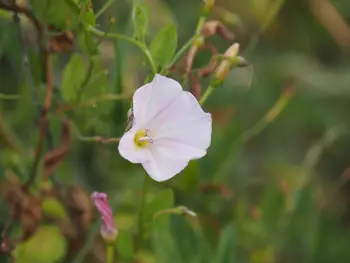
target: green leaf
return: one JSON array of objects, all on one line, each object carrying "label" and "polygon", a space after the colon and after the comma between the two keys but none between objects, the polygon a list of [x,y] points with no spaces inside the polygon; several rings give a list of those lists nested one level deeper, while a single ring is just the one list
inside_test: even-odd
[{"label": "green leaf", "polygon": [[36,232],[29,240],[23,243],[20,243],[17,245],[13,254],[17,263],[51,263],[58,262],[62,259],[65,254],[66,250],[66,242],[64,237],[59,228],[55,226],[41,226]]},{"label": "green leaf", "polygon": [[285,198],[284,196],[278,187],[276,183],[272,182],[264,192],[261,205],[262,217],[262,221],[268,232],[269,231],[276,231],[276,227],[281,216],[284,211],[285,207]]},{"label": "green leaf", "polygon": [[173,179],[172,181],[175,186],[180,190],[189,193],[195,193],[196,190],[198,186],[199,172],[198,161],[191,161],[184,171],[178,176]]},{"label": "green leaf", "polygon": [[147,34],[148,28],[148,18],[149,14],[148,5],[145,3],[141,4],[136,4],[133,9],[132,14],[132,19],[134,27],[134,37],[142,41]]},{"label": "green leaf", "polygon": [[83,21],[92,26],[95,26],[96,22],[95,14],[94,13],[93,6],[91,2],[86,0],[85,2],[81,2],[82,5],[81,10],[82,10],[81,12],[83,19]]},{"label": "green leaf", "polygon": [[157,66],[163,68],[167,66],[171,61],[175,53],[177,46],[177,34],[176,29],[174,25],[170,25],[161,29],[158,33],[154,38],[150,46],[150,51],[156,65]]},{"label": "green leaf", "polygon": [[170,233],[175,244],[176,249],[176,253],[178,254],[181,260],[177,262],[196,262],[196,258],[203,254],[207,253],[201,249],[201,243],[194,230],[194,229],[187,219],[186,217],[176,216],[172,216],[170,222]]},{"label": "green leaf", "polygon": [[235,249],[234,251],[235,243],[235,231],[234,224],[231,222],[222,230],[218,245],[216,256],[216,260],[212,263],[224,263],[229,262],[234,263],[235,261],[234,254],[235,256]]},{"label": "green leaf", "polygon": [[39,19],[44,21],[48,25],[52,25],[59,29],[71,29],[75,28],[78,24],[79,18],[72,5],[69,4],[67,0],[58,0],[54,1],[48,0],[32,0],[31,3],[32,8],[35,14]]},{"label": "green leaf", "polygon": [[165,189],[167,190],[163,190],[156,195],[148,204],[146,204],[145,210],[143,216],[143,223],[145,227],[145,229],[149,229],[151,223],[152,223],[154,215],[158,212],[167,209],[172,208],[174,205],[174,200],[173,193],[172,189]]},{"label": "green leaf", "polygon": [[68,219],[64,206],[56,199],[52,197],[48,197],[44,199],[42,206],[43,212],[46,213],[46,214],[58,219]]},{"label": "green leaf", "polygon": [[[162,191],[161,191],[146,205],[145,210],[142,217],[145,229],[152,231],[152,242],[155,253],[157,259],[164,259],[164,257],[169,257],[176,258],[176,253],[173,253],[173,243],[171,235],[169,233],[169,215],[162,215],[155,218],[154,217],[156,213],[166,209],[172,208],[174,205],[174,200],[173,193],[172,189],[167,189]],[[159,260],[156,262],[167,262],[172,263],[168,260]]]},{"label": "green leaf", "polygon": [[152,229],[152,245],[154,253],[156,258],[156,262],[166,262],[171,263],[182,262],[180,259],[180,254],[177,249],[175,242],[170,231],[169,220],[170,216],[168,215],[158,216],[154,223]]},{"label": "green leaf", "polygon": [[117,242],[117,250],[121,260],[127,262],[131,261],[133,258],[134,253],[133,249],[133,245],[132,234],[128,231],[120,231],[118,235]]},{"label": "green leaf", "polygon": [[86,12],[83,16],[84,21],[88,24],[92,26],[95,26],[96,24],[96,20],[95,15],[93,11],[94,10]]},{"label": "green leaf", "polygon": [[69,61],[64,70],[62,80],[62,95],[65,100],[69,101],[73,101],[77,99],[77,96],[80,88],[84,81],[86,72],[85,69],[83,58],[79,55],[78,54],[74,54]]},{"label": "green leaf", "polygon": [[84,52],[90,55],[96,55],[98,51],[96,43],[94,39],[91,35],[90,33],[85,30],[82,30],[77,33],[77,42],[80,49]]}]

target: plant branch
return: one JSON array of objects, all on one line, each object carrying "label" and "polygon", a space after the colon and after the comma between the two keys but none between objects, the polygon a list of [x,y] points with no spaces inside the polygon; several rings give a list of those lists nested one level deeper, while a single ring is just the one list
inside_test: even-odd
[{"label": "plant branch", "polygon": [[44,62],[46,82],[46,91],[44,104],[43,108],[41,112],[40,129],[39,134],[39,139],[37,147],[35,151],[34,162],[30,176],[26,183],[26,187],[29,187],[34,181],[36,177],[37,173],[37,169],[42,151],[44,142],[48,128],[48,124],[47,115],[51,107],[53,87],[52,73],[52,69],[51,60],[49,52],[45,49],[44,56]]},{"label": "plant branch", "polygon": [[118,95],[116,94],[105,94],[100,96],[88,99],[88,100],[83,101],[76,105],[66,105],[58,107],[56,111],[59,113],[60,113],[73,110],[77,108],[84,107],[94,106],[97,103],[103,101],[116,101],[130,98],[130,95],[128,94],[122,94]]},{"label": "plant branch", "polygon": [[20,98],[20,97],[19,95],[9,94],[4,94],[0,93],[0,100],[16,100]]},{"label": "plant branch", "polygon": [[128,42],[136,46],[143,52],[145,56],[148,60],[149,64],[151,67],[152,71],[154,74],[157,73],[157,69],[150,52],[145,44],[142,43],[134,39],[120,34],[112,33],[107,33],[99,30],[91,26],[86,29],[97,36],[115,39],[120,39]]},{"label": "plant branch", "polygon": [[143,219],[144,221],[144,213],[146,202],[147,192],[148,192],[151,181],[150,177],[146,174],[144,180],[142,188],[140,204],[138,218],[137,240],[137,247],[140,248],[143,240],[144,224]]},{"label": "plant branch", "polygon": [[39,41],[41,41],[43,33],[42,27],[40,23],[37,19],[34,14],[30,12],[30,10],[25,7],[19,6],[15,3],[16,2],[10,4],[6,4],[0,1],[0,9],[11,11],[17,14],[22,14],[24,15],[30,20],[37,30],[38,36]]},{"label": "plant branch", "polygon": [[280,97],[275,103],[268,111],[253,127],[242,133],[239,137],[235,139],[231,146],[232,150],[230,152],[221,162],[218,167],[218,171],[216,175],[220,174],[224,174],[230,165],[232,165],[232,160],[233,160],[239,146],[245,143],[262,132],[268,125],[274,121],[285,108],[289,103],[294,94],[293,83],[289,83],[284,90]]},{"label": "plant branch", "polygon": [[100,136],[94,136],[90,137],[86,136],[83,136],[80,131],[76,124],[75,125],[74,121],[70,120],[67,118],[66,118],[69,124],[73,129],[78,139],[82,141],[89,142],[99,142],[104,144],[115,143],[119,142],[120,140],[120,138],[119,137],[111,138],[107,138]]},{"label": "plant branch", "polygon": [[111,0],[107,1],[101,9],[96,13],[95,18],[97,20],[109,7],[109,6],[115,2],[115,0]]}]

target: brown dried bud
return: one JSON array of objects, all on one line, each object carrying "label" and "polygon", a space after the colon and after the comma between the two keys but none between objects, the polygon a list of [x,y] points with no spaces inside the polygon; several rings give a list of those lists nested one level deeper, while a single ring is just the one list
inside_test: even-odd
[{"label": "brown dried bud", "polygon": [[217,81],[219,81],[219,82],[223,81],[226,76],[231,68],[233,63],[233,59],[237,57],[239,50],[239,45],[238,43],[234,43],[229,49],[228,48],[224,54],[224,58],[225,57],[218,66],[216,70],[215,71],[214,75]]},{"label": "brown dried bud", "polygon": [[74,42],[74,36],[72,32],[68,31],[66,31],[59,35],[51,37],[49,43],[49,48],[51,52],[56,53],[68,52],[73,50]]},{"label": "brown dried bud", "polygon": [[215,20],[210,20],[212,21],[207,21],[203,26],[201,31],[201,35],[205,38],[207,38],[217,34],[218,35],[223,39],[226,40],[233,40],[235,36],[234,35],[233,33],[229,31],[229,30],[222,22]]}]

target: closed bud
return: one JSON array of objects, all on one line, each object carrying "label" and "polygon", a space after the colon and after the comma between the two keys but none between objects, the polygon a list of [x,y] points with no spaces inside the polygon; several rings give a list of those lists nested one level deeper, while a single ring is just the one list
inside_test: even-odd
[{"label": "closed bud", "polygon": [[155,218],[156,218],[161,215],[171,215],[171,214],[175,215],[188,216],[193,217],[197,217],[197,215],[195,212],[184,206],[178,206],[178,207],[162,210],[155,214],[154,217]]},{"label": "closed bud", "polygon": [[208,16],[211,11],[213,8],[215,4],[215,1],[217,0],[203,0],[202,5],[203,3],[203,9],[202,11],[204,16]]},{"label": "closed bud", "polygon": [[118,232],[115,226],[114,219],[111,207],[110,206],[107,199],[107,194],[103,193],[94,192],[91,196],[91,198],[95,205],[100,215],[102,222],[102,224],[100,230],[101,235],[104,240],[106,244],[112,244],[116,241],[118,234]]},{"label": "closed bud", "polygon": [[224,58],[220,63],[216,69],[214,74],[214,78],[216,83],[220,83],[224,80],[232,66],[236,60],[239,50],[239,45],[238,43],[234,43],[229,49],[228,48],[224,54]]},{"label": "closed bud", "polygon": [[216,0],[203,0],[203,5],[209,9],[210,9],[210,10],[214,7],[215,3]]},{"label": "closed bud", "polygon": [[248,67],[249,65],[248,61],[244,58],[240,56],[237,56],[237,67]]}]

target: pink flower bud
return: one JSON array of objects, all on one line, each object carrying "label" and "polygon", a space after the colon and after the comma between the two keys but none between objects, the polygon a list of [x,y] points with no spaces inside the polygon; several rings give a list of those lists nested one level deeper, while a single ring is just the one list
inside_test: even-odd
[{"label": "pink flower bud", "polygon": [[115,226],[114,220],[113,213],[109,204],[107,194],[103,193],[94,192],[91,196],[91,198],[100,214],[102,222],[101,231],[101,235],[107,243],[108,242],[113,242],[117,239],[118,232]]}]

